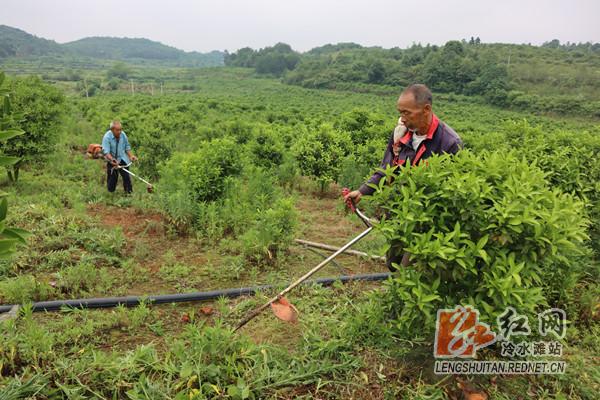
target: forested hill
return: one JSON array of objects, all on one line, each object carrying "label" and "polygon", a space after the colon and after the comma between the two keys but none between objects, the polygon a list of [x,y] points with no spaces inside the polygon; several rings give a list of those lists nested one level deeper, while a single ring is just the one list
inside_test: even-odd
[{"label": "forested hill", "polygon": [[75,54],[97,58],[124,60],[135,59],[142,59],[162,61],[171,61],[194,66],[214,66],[223,65],[224,52],[214,51],[209,53],[187,52],[178,49],[161,43],[142,38],[89,37],[62,45]]},{"label": "forested hill", "polygon": [[244,48],[225,56],[225,65],[254,68],[257,73],[279,76],[287,83],[313,88],[344,89],[364,91],[396,90],[413,82],[424,82],[437,92],[481,96],[486,102],[503,107],[510,107],[537,112],[556,112],[574,114],[592,113],[600,118],[600,43],[562,44],[557,40],[550,41],[541,46],[510,44],[484,44],[477,37],[470,40],[450,41],[442,46],[417,44],[405,49],[397,48],[363,47],[355,43],[328,44],[303,53],[296,52],[289,45],[281,43],[258,50]]},{"label": "forested hill", "polygon": [[188,52],[147,39],[135,38],[93,37],[82,39],[64,44],[59,44],[53,41],[39,38],[24,31],[0,24],[0,58],[15,57],[48,56],[63,56],[96,58],[107,60],[120,60],[124,61],[145,60],[180,66],[218,66],[223,65],[224,52],[216,51],[208,53]]},{"label": "forested hill", "polygon": [[13,57],[33,56],[52,55],[63,55],[67,52],[62,46],[54,41],[37,37],[22,30],[4,25],[0,25],[0,58]]}]

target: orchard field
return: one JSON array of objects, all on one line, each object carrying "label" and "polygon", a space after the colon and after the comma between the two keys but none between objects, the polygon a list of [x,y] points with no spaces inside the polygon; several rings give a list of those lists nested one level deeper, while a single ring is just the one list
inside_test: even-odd
[{"label": "orchard field", "polygon": [[[52,312],[32,312],[31,303],[45,300],[181,293],[270,284],[282,286],[305,273],[329,254],[297,245],[296,238],[340,246],[364,229],[357,217],[346,213],[340,196],[342,187],[355,188],[376,169],[398,117],[394,90],[365,93],[301,88],[239,68],[224,67],[189,70],[143,70],[147,74],[174,75],[161,92],[154,86],[132,94],[126,85],[86,98],[71,82],[46,83],[37,78],[8,77],[2,88],[12,93],[10,108],[4,107],[1,129],[22,129],[26,133],[4,142],[2,154],[21,158],[0,181],[8,208],[2,206],[0,229],[17,228],[25,243],[6,243],[0,265],[0,304],[23,304],[17,316],[0,322],[0,398],[258,399],[267,398],[475,399],[473,393],[495,399],[595,399],[600,388],[600,326],[598,253],[600,234],[600,121],[585,115],[541,115],[492,107],[465,95],[434,93],[434,111],[463,137],[465,149],[454,158],[433,158],[426,168],[406,168],[393,183],[361,203],[368,215],[388,215],[356,249],[383,256],[390,242],[400,237],[417,262],[383,283],[357,283],[302,287],[288,296],[301,313],[297,324],[285,324],[266,312],[235,334],[235,323],[274,293],[208,302]],[[436,310],[458,304],[474,304],[490,326],[508,305],[534,320],[537,312],[553,306],[566,310],[569,320],[562,359],[569,365],[563,375],[434,375],[433,343]],[[88,143],[99,143],[111,120],[120,119],[139,160],[131,170],[156,184],[152,195],[135,179],[133,195],[106,192],[104,162],[84,158]],[[387,271],[384,262],[344,254],[317,274],[317,278]],[[500,360],[499,345],[477,353],[482,360]]]}]

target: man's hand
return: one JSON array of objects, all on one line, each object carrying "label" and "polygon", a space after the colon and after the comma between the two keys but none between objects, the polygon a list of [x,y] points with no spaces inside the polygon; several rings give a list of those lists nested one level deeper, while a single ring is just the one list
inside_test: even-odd
[{"label": "man's hand", "polygon": [[131,161],[135,162],[139,160],[138,159],[135,155],[131,155],[131,157],[130,155]]},{"label": "man's hand", "polygon": [[344,201],[347,202],[350,200],[353,200],[354,204],[358,204],[360,202],[362,195],[362,194],[359,190],[356,190],[352,191],[345,196],[344,197]]}]

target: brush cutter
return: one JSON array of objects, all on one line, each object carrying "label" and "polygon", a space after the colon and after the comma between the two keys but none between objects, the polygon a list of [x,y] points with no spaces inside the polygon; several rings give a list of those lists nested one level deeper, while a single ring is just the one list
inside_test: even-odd
[{"label": "brush cutter", "polygon": [[112,166],[113,171],[117,169],[121,169],[130,175],[141,181],[147,185],[147,192],[149,193],[153,193],[154,189],[153,185],[148,182],[142,178],[128,170],[129,169],[125,169],[130,166],[133,163],[129,162],[131,163],[124,165]]},{"label": "brush cutter", "polygon": [[[363,222],[368,228],[351,240],[346,244],[324,260],[319,264],[268,301],[264,304],[257,308],[242,320],[235,329],[234,332],[241,328],[267,308],[270,306],[276,317],[287,322],[296,322],[298,319],[298,311],[284,296],[303,282],[309,278],[335,258],[367,235],[372,231],[373,227],[370,219],[363,214],[355,205],[352,200],[348,200],[346,204]],[[344,189],[343,195],[348,194],[348,189]]]}]

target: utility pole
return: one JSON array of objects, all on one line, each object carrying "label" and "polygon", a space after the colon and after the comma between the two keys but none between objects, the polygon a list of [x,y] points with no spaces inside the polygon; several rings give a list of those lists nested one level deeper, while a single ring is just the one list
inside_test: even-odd
[{"label": "utility pole", "polygon": [[162,96],[163,94],[163,82],[161,81],[160,88],[160,92]]},{"label": "utility pole", "polygon": [[133,96],[134,92],[134,86],[133,79],[130,79],[130,87],[131,93]]}]

